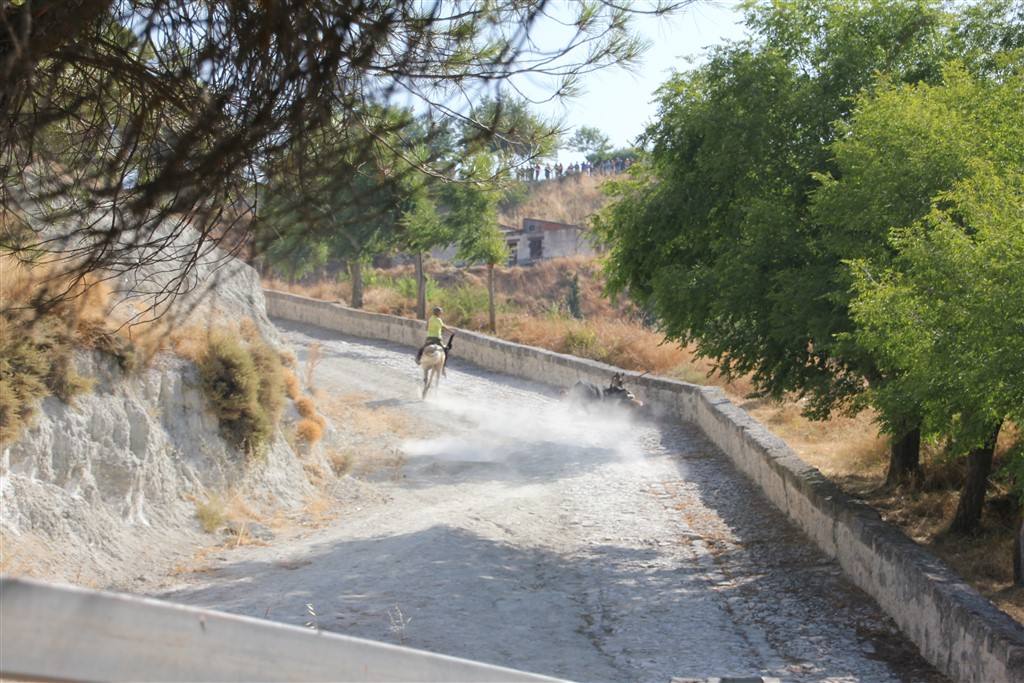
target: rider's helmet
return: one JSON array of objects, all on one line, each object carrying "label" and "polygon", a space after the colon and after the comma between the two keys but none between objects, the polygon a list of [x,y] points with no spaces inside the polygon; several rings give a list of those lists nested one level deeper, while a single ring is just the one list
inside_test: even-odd
[{"label": "rider's helmet", "polygon": [[443,311],[442,307],[438,306],[436,306],[432,309],[432,313],[435,315],[439,315],[444,312]]}]

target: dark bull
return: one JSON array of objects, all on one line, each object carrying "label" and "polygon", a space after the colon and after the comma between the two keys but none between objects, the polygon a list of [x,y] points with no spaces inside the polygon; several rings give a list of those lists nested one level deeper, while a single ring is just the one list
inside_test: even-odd
[{"label": "dark bull", "polygon": [[597,405],[620,406],[632,409],[639,409],[643,407],[643,403],[636,398],[633,393],[623,386],[623,376],[619,373],[614,373],[608,388],[602,388],[588,382],[579,381],[566,392],[565,397],[571,402],[585,407]]}]

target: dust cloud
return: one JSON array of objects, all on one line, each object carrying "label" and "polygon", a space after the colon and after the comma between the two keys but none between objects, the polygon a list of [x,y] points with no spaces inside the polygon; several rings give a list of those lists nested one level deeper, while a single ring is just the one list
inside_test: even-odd
[{"label": "dust cloud", "polygon": [[496,401],[480,395],[444,394],[428,400],[451,420],[453,428],[450,434],[430,438],[406,440],[400,448],[409,459],[428,458],[435,461],[493,463],[507,463],[537,456],[572,454],[583,460],[643,459],[643,450],[637,438],[641,425],[622,409],[596,407],[586,410],[555,398],[529,397],[510,409],[508,400]]}]

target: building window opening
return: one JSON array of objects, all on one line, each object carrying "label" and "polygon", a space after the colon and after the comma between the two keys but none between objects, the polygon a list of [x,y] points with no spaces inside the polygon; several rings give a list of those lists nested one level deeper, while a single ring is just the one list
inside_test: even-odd
[{"label": "building window opening", "polygon": [[539,260],[543,258],[543,253],[542,238],[531,238],[529,242],[530,260]]}]

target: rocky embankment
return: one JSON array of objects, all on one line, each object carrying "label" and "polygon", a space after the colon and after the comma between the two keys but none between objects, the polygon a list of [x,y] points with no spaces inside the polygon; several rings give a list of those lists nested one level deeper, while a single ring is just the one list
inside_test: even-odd
[{"label": "rocky embankment", "polygon": [[[318,446],[309,447],[290,437],[300,417],[289,401],[268,445],[258,456],[248,455],[224,440],[195,362],[167,353],[160,354],[144,367],[126,374],[114,358],[96,350],[75,353],[76,372],[92,381],[91,389],[66,403],[52,396],[43,400],[32,425],[0,450],[0,530],[2,571],[97,586],[125,586],[169,569],[193,555],[197,548],[220,539],[205,532],[196,513],[211,501],[240,500],[248,513],[261,518],[302,508],[331,473]],[[216,284],[201,297],[186,298],[178,324],[208,327],[248,318],[272,346],[280,347],[280,338],[265,314],[265,305],[256,272],[236,260],[211,259],[196,272],[196,279]],[[138,283],[154,281],[139,275]]]}]

